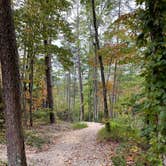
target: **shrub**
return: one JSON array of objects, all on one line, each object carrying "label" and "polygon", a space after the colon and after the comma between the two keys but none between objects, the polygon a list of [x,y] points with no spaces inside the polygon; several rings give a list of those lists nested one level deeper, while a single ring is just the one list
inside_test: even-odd
[{"label": "shrub", "polygon": [[82,129],[87,127],[89,126],[85,123],[79,122],[75,123],[72,125],[72,128],[76,130],[77,129]]}]

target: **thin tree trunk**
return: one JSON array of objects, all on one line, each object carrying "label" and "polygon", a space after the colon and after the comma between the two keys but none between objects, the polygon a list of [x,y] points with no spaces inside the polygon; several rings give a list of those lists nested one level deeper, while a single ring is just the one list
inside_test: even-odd
[{"label": "thin tree trunk", "polygon": [[95,55],[94,59],[95,63],[94,70],[94,121],[97,121],[98,119],[98,74],[97,67],[98,62],[97,58],[98,60],[97,53],[97,49],[95,44]]},{"label": "thin tree trunk", "polygon": [[30,63],[29,68],[30,66],[30,70],[29,81],[30,79],[29,88],[30,99],[29,106],[29,121],[31,128],[33,125],[33,119],[32,115],[33,103],[33,89],[34,75],[34,58],[32,55],[30,58]]},{"label": "thin tree trunk", "polygon": [[81,103],[80,108],[80,119],[81,121],[84,120],[84,103],[83,88],[82,77],[81,68],[80,57],[78,54],[78,68],[79,80],[80,94],[80,105]]},{"label": "thin tree trunk", "polygon": [[92,121],[93,119],[91,118],[93,118],[92,114],[94,111],[92,113],[93,108],[92,107],[92,100],[93,102],[92,97],[93,87],[92,89],[93,85],[93,80],[92,82],[93,76],[92,78],[93,74],[93,73],[92,69],[94,69],[89,66],[88,77],[88,85],[89,89],[88,96],[88,121]]},{"label": "thin tree trunk", "polygon": [[[118,61],[116,60],[115,62],[114,75],[113,87],[112,96],[112,104],[111,109],[113,117],[114,115],[114,109],[113,111],[114,107],[115,102],[116,104],[117,93],[116,92],[118,91],[116,91],[118,87],[116,86],[118,86],[117,83],[117,73]],[[118,18],[120,18],[121,12],[121,0],[119,0],[119,5],[118,14]],[[117,36],[117,44],[119,44],[119,39]],[[119,23],[117,28],[118,28],[117,30],[119,31],[119,30]]]},{"label": "thin tree trunk", "polygon": [[26,59],[27,59],[26,54],[26,47],[25,45],[24,50],[23,65],[23,72],[22,77],[23,81],[22,86],[22,108],[23,112],[24,116],[23,114],[24,118],[24,126],[27,126],[27,118],[26,103],[26,91],[27,89],[26,84],[26,80],[25,82],[26,78],[26,66],[27,68]]},{"label": "thin tree trunk", "polygon": [[[104,68],[102,57],[101,55],[98,55],[98,58],[100,66],[101,77],[103,89],[103,93],[104,109],[104,117],[107,118],[109,117],[108,111],[107,98],[107,90],[105,81]],[[95,7],[95,0],[91,0],[92,6],[93,15],[93,19],[95,34],[95,38],[97,50],[101,49],[100,48],[99,42],[98,29],[96,16]]]},{"label": "thin tree trunk", "polygon": [[80,22],[79,13],[80,15],[79,10],[79,5],[78,3],[77,10],[77,39],[78,37],[77,50],[78,50],[77,53],[78,71],[79,79],[80,95],[80,121],[84,120],[84,101],[83,88],[82,77],[81,66],[80,51],[79,36],[80,36],[79,32],[80,28]]},{"label": "thin tree trunk", "polygon": [[73,112],[75,110],[75,106],[76,96],[76,65],[74,65],[74,77],[73,90]]},{"label": "thin tree trunk", "polygon": [[[51,68],[51,55],[46,52],[45,58],[46,74],[47,90],[47,98],[48,106],[50,110],[50,123],[52,123],[50,124],[55,123],[55,116],[53,110],[53,94],[52,83]],[[48,40],[44,40],[44,44],[47,51]]]},{"label": "thin tree trunk", "polygon": [[68,95],[68,101],[67,99],[68,107],[68,120],[72,119],[71,118],[70,116],[71,114],[71,94],[69,93],[71,93],[70,89],[71,81],[71,77],[70,70],[67,75],[67,83],[68,89],[67,87]]},{"label": "thin tree trunk", "polygon": [[[109,109],[109,115],[111,119],[113,117],[112,106],[112,99],[111,94],[112,93],[108,92],[108,99],[110,108]],[[108,85],[109,81],[111,74],[112,61],[112,57],[109,65],[109,69],[107,77],[107,83]]]},{"label": "thin tree trunk", "polygon": [[7,145],[8,165],[11,166],[26,166],[26,160],[24,144],[22,127],[21,120],[21,104],[20,99],[21,95],[20,90],[20,82],[18,58],[18,53],[16,43],[16,39],[13,20],[10,0],[0,0],[0,56],[2,71],[3,93],[5,107],[4,111],[5,113],[6,133]]},{"label": "thin tree trunk", "polygon": [[113,87],[112,95],[111,106],[111,112],[113,117],[114,112],[113,108],[114,110],[114,105],[116,102],[116,84],[117,70],[117,59],[115,63],[114,74]]},{"label": "thin tree trunk", "polygon": [[98,63],[98,59],[97,55],[96,44],[94,44],[93,38],[93,34],[91,26],[91,19],[88,21],[90,22],[88,26],[91,38],[91,40],[89,42],[89,52],[93,47],[94,49],[94,54],[95,52],[94,59],[93,74],[93,91],[92,89],[93,93],[93,121],[98,121],[98,94],[97,96],[98,90],[98,66],[97,68]]}]

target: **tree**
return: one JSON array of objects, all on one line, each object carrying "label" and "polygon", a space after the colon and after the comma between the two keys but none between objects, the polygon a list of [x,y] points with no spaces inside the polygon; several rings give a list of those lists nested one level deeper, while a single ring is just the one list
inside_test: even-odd
[{"label": "tree", "polygon": [[[52,77],[51,70],[52,72],[51,68],[52,70],[51,63],[51,55],[47,53],[47,51],[46,52],[45,59],[46,75],[47,92],[47,101],[48,107],[50,110],[50,123],[55,123],[55,116],[53,111],[54,107],[53,102],[52,82]],[[48,40],[44,40],[44,44],[46,48],[46,50],[47,50]]]},{"label": "tree", "polygon": [[[46,106],[50,109],[50,123],[54,123],[55,119],[53,110],[54,108],[53,98],[52,73],[52,61],[53,55],[57,55],[58,59],[61,63],[66,65],[69,58],[64,52],[65,49],[57,47],[53,42],[58,39],[58,34],[63,35],[63,37],[69,39],[70,33],[71,35],[69,25],[64,16],[70,5],[70,2],[66,1],[52,1],[42,0],[44,1],[36,0],[37,1],[32,0],[28,0],[23,2],[15,12],[15,18],[16,30],[19,43],[19,49],[25,49],[27,56],[23,56],[27,59],[21,62],[22,68],[26,68],[24,66],[25,62],[27,67],[23,72],[23,86],[26,90],[26,84],[29,83],[29,98],[27,98],[29,102],[30,114],[30,125],[32,125],[32,111],[34,111],[34,98],[36,94],[32,92],[34,92],[36,85],[36,80],[35,76],[39,71],[36,72],[36,66],[39,61],[44,58],[45,64],[44,62],[45,68],[45,75],[41,74],[45,80],[47,87],[47,102]],[[25,110],[25,103],[24,105],[24,112]],[[26,76],[29,75],[29,78]]]},{"label": "tree", "polygon": [[4,113],[5,111],[6,130],[7,146],[8,160],[9,166],[26,166],[26,159],[24,145],[23,135],[21,123],[21,114],[20,91],[20,80],[19,75],[18,56],[14,26],[13,20],[10,0],[0,0],[0,47],[2,75],[3,90],[4,102],[5,106]]},{"label": "tree", "polygon": [[80,31],[79,33],[80,29],[80,12],[79,10],[80,6],[80,2],[78,2],[77,7],[77,26],[76,24],[77,28],[77,54],[78,70],[79,83],[80,93],[80,119],[81,121],[84,120],[84,99],[83,88],[82,73],[81,61],[80,52],[81,54],[80,49],[80,41],[79,39],[80,35]]},{"label": "tree", "polygon": [[[98,55],[98,58],[100,66],[101,77],[103,89],[103,93],[104,107],[104,114],[105,118],[108,118],[109,114],[108,112],[107,97],[107,90],[105,80],[104,67],[102,57],[99,53]],[[96,19],[95,4],[95,0],[91,0],[92,8],[93,15],[93,19],[95,34],[95,45],[97,50],[101,49],[100,48],[98,33],[97,18]]]}]

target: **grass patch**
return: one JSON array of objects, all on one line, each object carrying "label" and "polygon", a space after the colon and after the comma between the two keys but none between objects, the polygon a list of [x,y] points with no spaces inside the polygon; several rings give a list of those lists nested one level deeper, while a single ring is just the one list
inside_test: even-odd
[{"label": "grass patch", "polygon": [[74,130],[79,129],[87,128],[89,126],[85,123],[79,122],[75,123],[72,125],[72,127]]},{"label": "grass patch", "polygon": [[39,135],[37,132],[33,131],[26,131],[25,134],[25,143],[30,146],[40,149],[44,146],[42,145],[48,144],[46,143],[50,143],[49,142],[48,138],[45,138]]}]

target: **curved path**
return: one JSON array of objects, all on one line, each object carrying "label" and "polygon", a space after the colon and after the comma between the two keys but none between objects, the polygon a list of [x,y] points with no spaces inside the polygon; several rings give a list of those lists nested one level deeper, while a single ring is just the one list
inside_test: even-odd
[{"label": "curved path", "polygon": [[[51,148],[41,152],[37,152],[27,150],[26,153],[28,164],[28,166],[112,166],[110,158],[111,158],[111,148],[113,151],[113,146],[111,145],[97,142],[96,138],[97,136],[98,131],[103,127],[100,123],[88,122],[88,127],[80,130],[69,131],[67,132],[62,132],[58,138],[56,136],[56,138],[53,145],[51,145]],[[6,160],[6,147],[4,146],[5,147],[0,147],[0,160]],[[49,130],[48,133],[49,135]]]},{"label": "curved path", "polygon": [[111,163],[109,154],[110,148],[108,145],[100,144],[102,143],[97,143],[96,138],[97,132],[103,127],[101,124],[97,123],[89,122],[88,124],[88,128],[67,132],[62,135],[57,141],[55,145],[47,151],[35,154],[29,154],[28,157],[31,166],[35,165],[40,166],[109,166],[113,165]]}]

